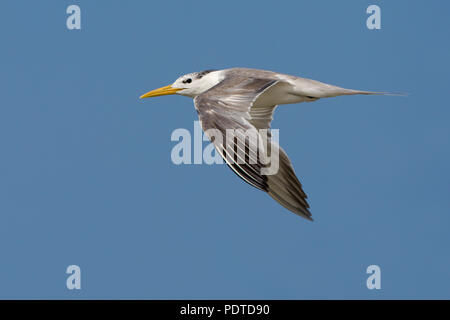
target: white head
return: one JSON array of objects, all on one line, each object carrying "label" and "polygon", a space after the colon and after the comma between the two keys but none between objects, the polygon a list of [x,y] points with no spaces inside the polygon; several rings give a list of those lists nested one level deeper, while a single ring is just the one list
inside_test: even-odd
[{"label": "white head", "polygon": [[163,95],[178,94],[191,97],[193,98],[211,88],[217,84],[222,80],[220,71],[206,70],[206,71],[191,73],[182,76],[177,79],[173,84],[157,89],[151,91],[141,96],[140,98],[154,97]]}]

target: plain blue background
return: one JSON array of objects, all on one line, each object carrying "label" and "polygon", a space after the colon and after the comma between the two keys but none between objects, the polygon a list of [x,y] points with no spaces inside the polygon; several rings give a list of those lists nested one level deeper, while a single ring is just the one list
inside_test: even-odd
[{"label": "plain blue background", "polygon": [[[450,192],[449,55],[450,5],[448,1],[170,1],[2,1],[0,13],[1,46],[0,55],[0,298],[271,298],[275,299],[330,298],[386,299],[397,298],[450,298]],[[174,165],[170,159],[172,130],[180,128],[192,129],[197,116],[190,98],[176,96],[139,100],[141,93],[170,83],[183,73],[238,66],[275,70],[356,89],[409,92],[409,97],[383,96],[340,97],[311,103],[279,107],[272,126],[280,129],[280,143],[288,153],[309,197],[314,222],[309,222],[287,211],[265,194],[240,181],[225,165]],[[366,7],[376,2],[382,9],[382,30],[373,31],[366,29]],[[82,290],[67,291],[65,268],[74,263],[82,269]],[[77,3],[82,9],[82,31],[66,29],[66,7]],[[381,266],[382,290],[368,290],[366,268],[372,264]]]}]

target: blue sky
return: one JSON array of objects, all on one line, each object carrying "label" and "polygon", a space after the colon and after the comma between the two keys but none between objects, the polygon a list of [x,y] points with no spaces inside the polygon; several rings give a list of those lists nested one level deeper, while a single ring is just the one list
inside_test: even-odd
[{"label": "blue sky", "polygon": [[[337,299],[450,298],[450,172],[450,112],[447,97],[450,74],[448,33],[450,4],[445,1],[215,1],[47,1],[6,0],[1,2],[0,25],[2,43],[0,83],[1,93],[0,122],[0,298],[139,298],[161,299],[180,298]],[[383,96],[342,97],[278,108],[272,127],[280,129],[280,143],[288,153],[309,198],[314,222],[309,222],[287,211],[267,195],[243,183],[224,165],[174,165],[170,159],[172,130],[179,128],[193,129],[193,120],[198,120],[191,99],[177,96],[138,100],[141,93],[170,83],[183,73],[240,66],[274,70],[356,89],[408,92],[409,97]],[[66,8],[73,3],[82,7],[82,30],[66,29]],[[379,4],[382,13],[381,30],[367,30],[365,10],[371,4]],[[67,265],[80,265],[82,289],[69,291],[66,287]],[[381,267],[381,290],[366,289],[366,267],[373,264]]]}]

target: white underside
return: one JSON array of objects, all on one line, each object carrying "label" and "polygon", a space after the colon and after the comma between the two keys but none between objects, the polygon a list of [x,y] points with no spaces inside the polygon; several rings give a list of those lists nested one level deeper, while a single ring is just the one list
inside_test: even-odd
[{"label": "white underside", "polygon": [[279,82],[268,89],[258,97],[254,104],[255,107],[266,107],[285,104],[289,104],[303,102],[308,100],[303,96],[294,94],[295,92],[295,87],[290,84],[283,82]]}]

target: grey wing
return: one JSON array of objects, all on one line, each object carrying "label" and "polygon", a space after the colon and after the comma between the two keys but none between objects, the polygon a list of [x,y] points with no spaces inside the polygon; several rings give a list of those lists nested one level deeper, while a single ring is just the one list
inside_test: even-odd
[{"label": "grey wing", "polygon": [[[261,135],[261,129],[271,129],[270,124],[275,106],[258,107],[254,105],[258,97],[267,89],[278,84],[278,80],[272,79],[261,79],[235,76],[224,80],[214,87],[194,99],[195,106],[203,129],[209,137],[217,150],[231,169],[242,179],[251,185],[266,192],[287,209],[307,219],[312,220],[305,194],[302,190],[302,186],[295,174],[288,156],[275,142],[271,141],[269,130],[265,136]],[[265,146],[269,155],[276,151],[280,155],[267,164],[259,153],[260,148]],[[277,172],[270,174],[264,174],[264,170],[271,166],[278,167]],[[227,134],[227,130],[233,130],[234,134],[231,140]],[[257,140],[251,139],[256,136]]]}]

